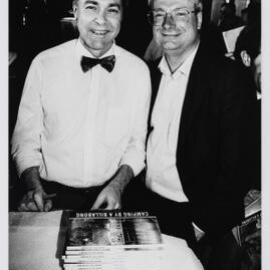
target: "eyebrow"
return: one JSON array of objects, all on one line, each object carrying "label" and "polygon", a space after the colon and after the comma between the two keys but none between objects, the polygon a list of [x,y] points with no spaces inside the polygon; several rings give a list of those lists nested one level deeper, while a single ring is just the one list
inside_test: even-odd
[{"label": "eyebrow", "polygon": [[109,7],[117,7],[120,11],[121,7],[120,4],[114,3],[110,4],[109,3]]},{"label": "eyebrow", "polygon": [[[175,7],[173,10],[189,9],[188,7],[183,6],[181,7]],[[153,8],[155,9],[151,9],[154,11],[166,11],[162,8]]]},{"label": "eyebrow", "polygon": [[161,8],[155,8],[157,9],[153,9],[151,10],[156,12],[159,11],[165,11]]}]

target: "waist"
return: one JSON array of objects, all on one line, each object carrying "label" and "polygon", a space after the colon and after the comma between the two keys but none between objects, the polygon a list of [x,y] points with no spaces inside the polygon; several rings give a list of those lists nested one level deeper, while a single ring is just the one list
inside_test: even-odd
[{"label": "waist", "polygon": [[64,192],[71,193],[69,192],[85,194],[95,192],[102,189],[107,183],[101,185],[84,187],[74,187],[59,183],[60,182],[54,181],[50,181],[43,179],[41,181],[42,185],[47,192],[50,193]]}]

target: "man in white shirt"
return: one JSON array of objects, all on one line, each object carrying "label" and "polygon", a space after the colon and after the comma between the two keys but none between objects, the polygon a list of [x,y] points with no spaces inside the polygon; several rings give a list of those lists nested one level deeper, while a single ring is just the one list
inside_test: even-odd
[{"label": "man in white shirt", "polygon": [[217,258],[216,253],[220,246],[220,242],[223,238],[243,217],[243,198],[247,189],[243,172],[249,165],[243,151],[248,148],[249,136],[254,124],[249,120],[255,101],[255,95],[249,87],[242,71],[229,60],[210,50],[211,46],[208,41],[200,37],[200,31],[202,23],[202,0],[153,0],[149,3],[151,8],[150,17],[153,27],[153,35],[156,43],[161,46],[164,53],[162,58],[150,65],[150,69],[152,77],[152,94],[150,122],[150,131],[147,144],[147,167],[145,180],[147,188],[146,192],[141,192],[138,202],[156,214],[163,232],[183,238],[197,251],[198,246],[194,236],[203,244],[203,252],[198,252],[200,259],[204,260],[203,254],[213,255],[210,260],[203,261],[207,269],[221,269],[222,261],[226,270],[229,255],[225,252],[220,254],[226,259],[212,263],[212,259]]},{"label": "man in white shirt", "polygon": [[79,39],[70,41],[41,53],[33,60],[27,76],[19,109],[17,121],[12,140],[12,154],[17,166],[19,176],[26,191],[19,205],[19,211],[48,211],[53,208],[70,209],[115,209],[121,207],[121,196],[125,187],[132,177],[137,175],[144,168],[145,146],[145,138],[147,126],[147,118],[150,100],[150,83],[149,72],[145,64],[138,58],[116,45],[114,41],[120,30],[123,7],[122,0],[75,0],[73,6],[79,32]]}]

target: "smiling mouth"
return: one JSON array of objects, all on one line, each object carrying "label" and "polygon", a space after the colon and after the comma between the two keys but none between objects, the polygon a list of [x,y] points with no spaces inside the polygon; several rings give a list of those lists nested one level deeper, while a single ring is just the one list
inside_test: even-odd
[{"label": "smiling mouth", "polygon": [[101,37],[106,35],[109,31],[107,30],[91,30],[91,31],[94,35],[99,36]]},{"label": "smiling mouth", "polygon": [[175,37],[181,35],[178,33],[162,33],[163,36],[168,37]]}]

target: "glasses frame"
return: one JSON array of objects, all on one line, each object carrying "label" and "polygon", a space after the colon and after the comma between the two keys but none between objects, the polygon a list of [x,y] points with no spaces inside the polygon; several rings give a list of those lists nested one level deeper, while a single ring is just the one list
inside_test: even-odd
[{"label": "glasses frame", "polygon": [[[155,23],[154,20],[154,14],[155,10],[150,10],[147,15],[148,20],[151,25],[155,26],[159,26],[163,25],[164,22],[167,17],[170,16],[172,18],[174,22],[177,22],[179,20],[175,19],[175,15],[172,14],[177,11],[184,10],[188,13],[184,15],[183,18],[185,18],[189,15],[193,13],[195,14],[199,12],[199,10],[191,10],[184,8],[180,9],[176,9],[170,12],[168,12],[164,11],[164,15],[163,18],[160,23]],[[185,20],[180,20],[183,21]]]}]

